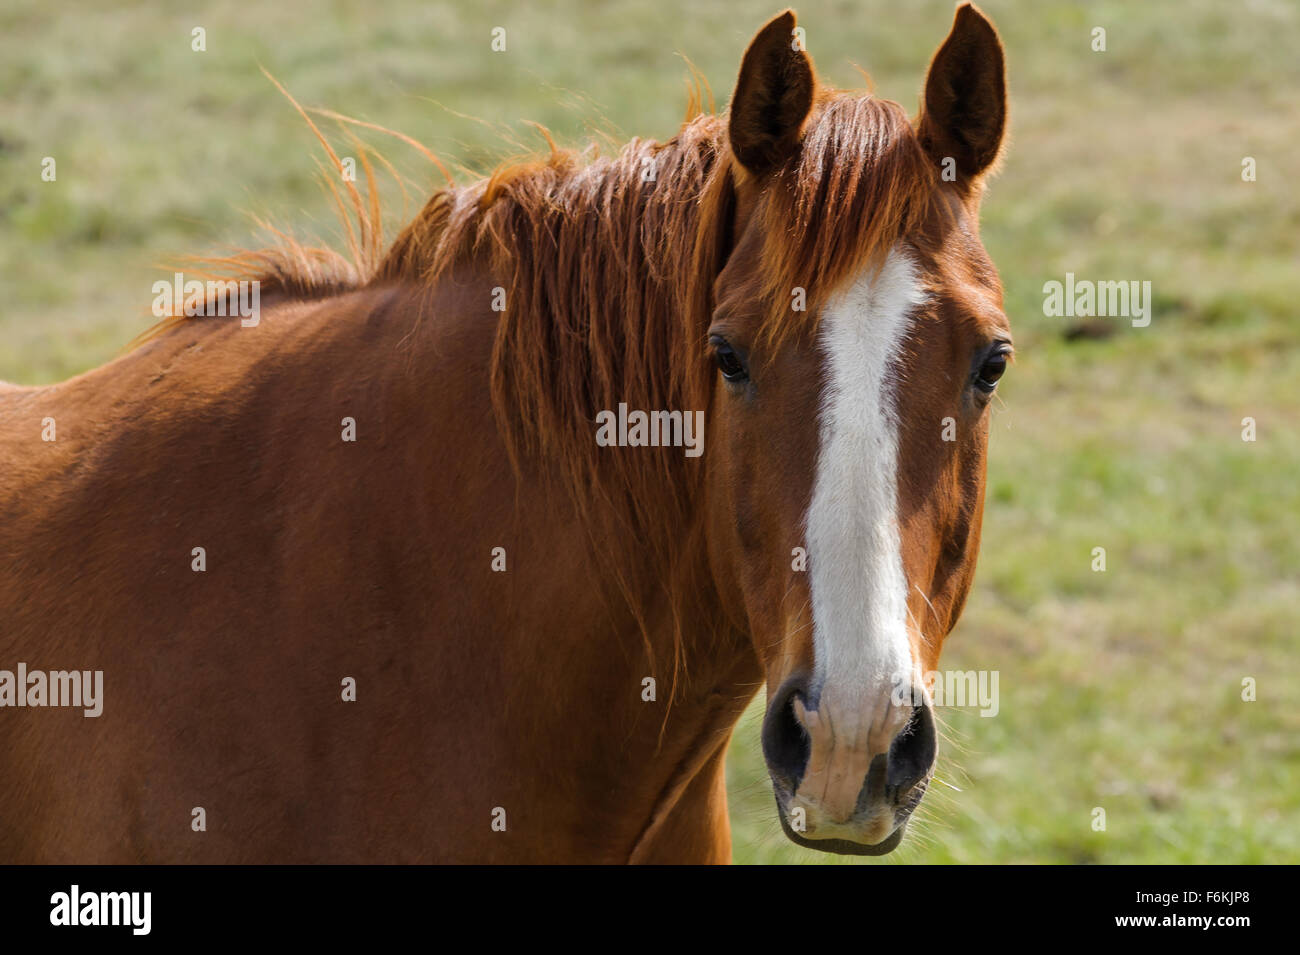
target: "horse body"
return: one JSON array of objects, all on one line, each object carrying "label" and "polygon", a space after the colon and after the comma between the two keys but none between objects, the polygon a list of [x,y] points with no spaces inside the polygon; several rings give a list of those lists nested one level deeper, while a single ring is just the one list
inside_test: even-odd
[{"label": "horse body", "polygon": [[[663,744],[658,710],[618,704],[638,697],[646,665],[620,650],[637,644],[635,621],[616,618],[589,582],[603,572],[560,495],[543,506],[530,481],[516,483],[484,389],[494,330],[493,313],[458,292],[435,297],[412,349],[399,349],[415,290],[385,286],[318,302],[287,302],[266,310],[255,338],[232,321],[196,320],[101,369],[49,388],[20,389],[4,394],[0,454],[24,465],[0,496],[2,658],[10,664],[105,671],[106,703],[98,719],[76,711],[8,710],[3,724],[0,856],[18,862],[483,860],[532,857],[564,860],[654,857],[646,829],[685,835],[692,859],[727,857],[721,759],[731,727],[759,681],[743,656],[724,684],[745,690],[680,700]],[[559,748],[548,737],[598,722],[609,731]],[[357,680],[357,702],[341,701],[340,681]],[[207,811],[207,832],[189,829],[195,806]],[[506,548],[507,572],[489,568],[495,546]],[[344,416],[356,420],[357,442],[340,440]],[[490,811],[506,809],[506,831],[492,832]],[[192,548],[205,548],[206,570],[192,570]],[[55,419],[56,441],[39,439],[45,418]],[[467,707],[466,686],[484,705]]]},{"label": "horse body", "polygon": [[[103,672],[103,714],[89,719],[76,709],[0,708],[0,862],[728,861],[724,756],[733,726],[760,685],[769,686],[764,742],[782,823],[796,843],[873,855],[892,849],[927,783],[935,755],[929,703],[886,699],[887,668],[932,669],[969,587],[979,535],[988,404],[971,386],[1005,336],[998,281],[977,239],[978,180],[1001,143],[1001,51],[988,23],[965,6],[932,69],[932,114],[915,132],[896,105],[816,89],[809,59],[790,39],[793,15],[773,19],[747,52],[728,121],[700,116],[668,144],[635,142],[616,157],[581,166],[561,156],[438,195],[359,283],[267,283],[255,328],[232,319],[186,318],[109,365],[52,387],[0,389],[0,666]],[[624,403],[633,408],[706,412],[709,452],[695,459],[678,447],[597,447],[595,415]],[[928,166],[953,144],[962,179],[945,188]],[[777,308],[802,281],[821,323]],[[936,441],[941,414],[961,425],[959,440]],[[847,149],[859,171],[841,177],[830,160]],[[812,544],[813,585],[792,555]],[[871,348],[884,309],[895,330]],[[845,385],[863,363],[875,367],[862,384]]]}]

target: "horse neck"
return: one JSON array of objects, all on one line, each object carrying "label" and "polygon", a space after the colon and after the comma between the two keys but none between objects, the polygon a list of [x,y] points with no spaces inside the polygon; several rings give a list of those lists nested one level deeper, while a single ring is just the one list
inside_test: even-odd
[{"label": "horse neck", "polygon": [[[664,147],[633,142],[617,159],[575,169],[545,167],[474,188],[439,193],[394,245],[380,275],[427,282],[430,248],[437,277],[433,298],[445,318],[460,314],[476,349],[491,342],[490,390],[497,423],[510,455],[518,520],[533,527],[539,540],[586,536],[591,565],[604,593],[636,623],[627,640],[643,642],[656,664],[689,672],[693,684],[703,686],[752,650],[725,621],[709,564],[703,518],[704,456],[687,457],[683,447],[598,447],[593,419],[600,411],[707,413],[711,379],[703,351],[708,309],[699,303],[702,269],[695,267],[696,234],[706,228],[702,191],[716,183],[722,127],[717,118],[703,117]],[[432,352],[446,349],[435,322],[426,325]],[[643,180],[645,157],[655,159],[657,176]]]}]

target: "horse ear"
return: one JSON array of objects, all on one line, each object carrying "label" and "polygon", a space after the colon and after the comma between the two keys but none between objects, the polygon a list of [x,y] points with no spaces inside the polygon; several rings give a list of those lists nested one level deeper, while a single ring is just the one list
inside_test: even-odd
[{"label": "horse ear", "polygon": [[997,158],[1004,137],[1007,109],[1004,53],[996,29],[980,10],[970,3],[963,3],[958,9],[949,35],[932,60],[926,80],[919,135],[929,154],[939,163],[951,158],[962,178],[968,181],[988,169]]},{"label": "horse ear", "polygon": [[788,157],[797,145],[803,124],[811,108],[815,83],[811,60],[803,48],[802,38],[795,34],[796,19],[793,11],[787,10],[767,23],[756,35],[745,53],[730,108],[729,135],[731,150],[743,167],[757,175],[769,171]]}]

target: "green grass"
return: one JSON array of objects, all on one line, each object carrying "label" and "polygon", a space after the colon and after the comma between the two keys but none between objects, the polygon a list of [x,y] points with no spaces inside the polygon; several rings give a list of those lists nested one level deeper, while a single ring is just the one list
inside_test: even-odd
[{"label": "green grass", "polygon": [[[1294,301],[1300,245],[1299,9],[1287,2],[987,3],[1007,45],[1012,95],[1012,147],[985,204],[983,237],[1003,276],[1019,354],[994,417],[983,549],[976,589],[943,657],[945,668],[999,670],[1002,708],[995,718],[946,709],[940,778],[925,807],[893,862],[1300,862],[1300,682],[1295,675],[1300,584],[1300,365]],[[687,55],[725,103],[747,37],[777,8],[774,2],[485,4],[328,2],[262,6],[217,2],[192,15],[155,2],[113,11],[85,1],[50,6],[22,0],[0,11],[0,285],[0,379],[51,382],[102,363],[153,320],[147,311],[157,264],[252,241],[250,212],[337,243],[335,219],[317,182],[313,139],[257,67],[271,70],[299,99],[405,131],[456,163],[477,169],[542,142],[521,120],[545,123],[561,141],[671,135],[683,110]],[[860,86],[854,63],[870,70],[879,93],[914,108],[925,65],[952,16],[948,0],[903,4],[844,0],[797,5],[823,79]],[[1151,280],[1158,306],[1152,324],[1099,342],[1065,343],[1062,320],[1042,316],[1042,284],[1069,271],[1081,278]],[[758,744],[757,705],[738,727],[728,766],[737,861],[839,862],[790,845],[779,832]],[[438,180],[405,146],[368,135],[409,178],[409,215]],[[386,189],[391,227],[403,220],[401,192]],[[507,27],[507,53],[489,51],[491,27]],[[1090,51],[1091,27],[1107,27],[1108,52]],[[56,157],[58,182],[40,181],[41,157]],[[192,27],[207,29],[207,53],[190,51]],[[1240,180],[1242,157],[1256,157],[1258,182]],[[1241,418],[1257,419],[1258,441],[1241,441]],[[1258,701],[1241,702],[1244,677],[1257,680]],[[1091,571],[1092,548],[1106,548],[1107,571]],[[1107,811],[1106,832],[1091,830],[1094,806]]]}]

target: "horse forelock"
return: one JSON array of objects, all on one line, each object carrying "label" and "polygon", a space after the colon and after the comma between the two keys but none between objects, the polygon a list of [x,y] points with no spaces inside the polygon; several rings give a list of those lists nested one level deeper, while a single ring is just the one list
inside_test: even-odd
[{"label": "horse forelock", "polygon": [[[765,218],[761,273],[767,314],[763,334],[773,348],[792,333],[814,334],[824,304],[868,268],[880,265],[899,240],[916,240],[932,206],[937,180],[932,160],[926,154],[904,110],[899,104],[867,95],[824,90],[805,128],[800,149],[777,174],[785,188],[769,189],[763,212]],[[805,291],[803,311],[791,307],[795,288]]]}]

